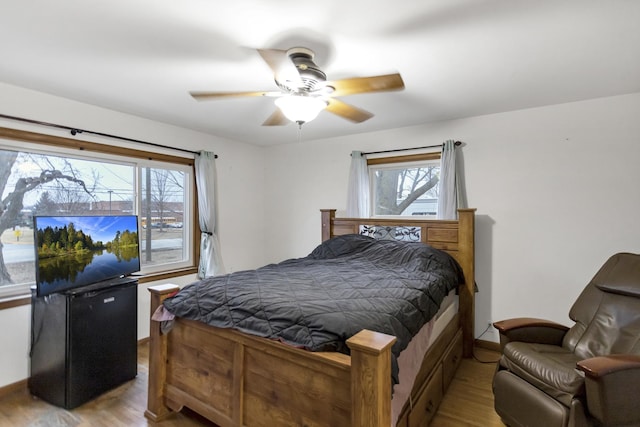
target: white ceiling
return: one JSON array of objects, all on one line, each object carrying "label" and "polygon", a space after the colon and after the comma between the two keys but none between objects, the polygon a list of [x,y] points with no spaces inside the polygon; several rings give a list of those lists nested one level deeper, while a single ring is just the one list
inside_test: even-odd
[{"label": "white ceiling", "polygon": [[[341,99],[375,114],[371,120],[357,125],[326,112],[302,127],[302,140],[316,139],[628,93],[640,92],[640,0],[325,0],[321,1],[287,0],[19,0],[0,0],[0,81],[91,104],[258,145],[297,142],[297,126],[264,127],[260,124],[274,111],[273,98],[235,98],[199,103],[189,96],[189,90],[240,91],[276,89],[271,71],[253,48],[288,48],[301,45],[316,51],[316,61],[331,80],[400,72],[406,85],[405,91],[355,95]],[[1,100],[0,113],[10,114],[5,100]]]}]

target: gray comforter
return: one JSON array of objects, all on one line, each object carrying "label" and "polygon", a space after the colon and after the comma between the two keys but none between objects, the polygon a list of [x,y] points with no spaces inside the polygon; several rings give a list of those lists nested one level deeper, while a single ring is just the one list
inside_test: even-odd
[{"label": "gray comforter", "polygon": [[258,269],[208,278],[189,285],[163,303],[166,309],[177,316],[200,321],[220,328],[232,328],[251,334],[282,341],[288,344],[314,351],[336,351],[349,353],[345,341],[364,328],[396,336],[398,340],[392,349],[395,373],[395,358],[408,344],[414,334],[434,315],[445,296],[463,280],[461,268],[448,254],[421,243],[378,240],[359,235],[344,235],[324,242],[305,257],[268,265]]}]

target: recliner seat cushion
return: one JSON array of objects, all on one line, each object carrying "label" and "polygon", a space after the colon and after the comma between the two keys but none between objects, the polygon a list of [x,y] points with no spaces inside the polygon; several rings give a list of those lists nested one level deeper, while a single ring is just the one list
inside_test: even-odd
[{"label": "recliner seat cushion", "polygon": [[502,366],[568,407],[573,397],[584,395],[584,374],[576,369],[576,363],[580,360],[579,357],[562,347],[552,345],[518,342],[511,342],[505,346],[500,362]]}]

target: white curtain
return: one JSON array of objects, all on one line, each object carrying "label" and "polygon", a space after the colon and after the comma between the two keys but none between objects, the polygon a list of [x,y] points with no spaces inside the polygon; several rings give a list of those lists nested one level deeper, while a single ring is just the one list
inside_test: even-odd
[{"label": "white curtain", "polygon": [[216,180],[215,153],[202,151],[196,156],[195,163],[195,174],[198,197],[199,221],[201,236],[200,258],[198,268],[198,277],[201,279],[211,276],[224,273],[224,268],[220,252],[220,247],[217,235],[217,206],[216,199],[217,195]]},{"label": "white curtain", "polygon": [[456,158],[455,141],[448,140],[443,143],[441,158],[441,167],[439,185],[439,191],[437,217],[439,219],[457,219],[457,212],[459,203],[459,181],[456,170]]},{"label": "white curtain", "polygon": [[353,151],[351,154],[351,164],[348,184],[347,205],[346,217],[362,218],[366,218],[370,216],[370,206],[369,199],[370,195],[369,182],[369,177],[366,158],[360,151]]}]

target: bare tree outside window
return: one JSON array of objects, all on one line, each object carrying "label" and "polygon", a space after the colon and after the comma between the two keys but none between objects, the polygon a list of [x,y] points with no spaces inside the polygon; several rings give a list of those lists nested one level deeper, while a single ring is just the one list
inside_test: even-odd
[{"label": "bare tree outside window", "polygon": [[437,210],[438,186],[440,171],[439,162],[430,161],[420,166],[396,164],[392,166],[382,165],[375,167],[370,167],[372,177],[373,195],[373,215],[435,215]]},{"label": "bare tree outside window", "polygon": [[[13,151],[0,150],[0,165],[2,166],[0,174],[0,193],[2,197],[0,205],[0,258],[0,286],[24,281],[24,277],[13,278],[19,272],[29,272],[32,280],[35,275],[33,271],[33,264],[23,261],[25,255],[15,255],[24,251],[19,248],[15,249],[11,247],[7,255],[10,259],[10,264],[18,264],[19,267],[10,272],[5,257],[5,239],[9,240],[12,245],[17,245],[22,237],[22,245],[33,241],[33,232],[30,219],[32,211],[25,212],[25,202],[29,203],[32,197],[40,191],[44,193],[49,189],[56,190],[66,188],[78,194],[82,193],[91,199],[92,193],[76,169],[67,161],[55,162],[45,156]],[[52,206],[50,196],[46,196],[49,205],[48,210]],[[11,235],[16,241],[11,241]],[[19,262],[12,262],[17,258]]]},{"label": "bare tree outside window", "polygon": [[57,204],[50,195],[48,191],[44,191],[40,196],[35,206],[34,205],[33,215],[52,215],[56,212],[57,208]]}]

